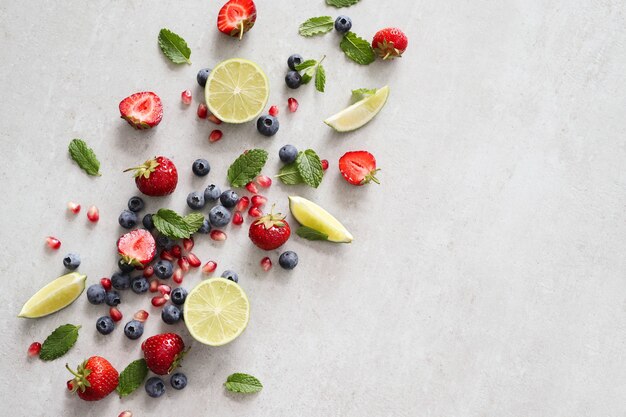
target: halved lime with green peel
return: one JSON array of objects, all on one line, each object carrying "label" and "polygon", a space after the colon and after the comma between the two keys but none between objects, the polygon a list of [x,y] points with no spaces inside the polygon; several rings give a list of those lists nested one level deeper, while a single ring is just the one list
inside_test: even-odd
[{"label": "halved lime with green peel", "polygon": [[43,317],[65,308],[78,298],[85,288],[86,275],[80,274],[77,272],[72,272],[56,279],[42,288],[29,299],[24,305],[18,317],[31,318],[36,318]]},{"label": "halved lime with green peel", "polygon": [[327,119],[323,122],[339,132],[347,132],[355,130],[363,126],[373,119],[385,105],[389,94],[389,87],[386,86],[379,89],[372,95],[366,97]]},{"label": "halved lime with green peel", "polygon": [[205,88],[205,97],[207,105],[212,114],[224,122],[231,123],[243,123],[256,118],[266,106],[269,96],[269,83],[265,74],[259,66],[251,61],[238,58],[233,58],[221,62],[211,72],[207,80]]},{"label": "halved lime with green peel", "polygon": [[311,201],[299,196],[289,196],[289,206],[292,214],[301,225],[310,228],[327,236],[326,240],[333,242],[344,243],[348,243],[352,242],[353,238],[351,234],[337,219],[324,209]]}]

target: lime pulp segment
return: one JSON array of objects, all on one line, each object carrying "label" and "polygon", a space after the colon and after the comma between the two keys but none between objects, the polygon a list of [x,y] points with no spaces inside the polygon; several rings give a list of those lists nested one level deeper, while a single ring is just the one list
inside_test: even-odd
[{"label": "lime pulp segment", "polygon": [[37,318],[49,315],[66,307],[78,298],[85,288],[86,275],[79,274],[78,272],[73,272],[62,276],[54,280],[42,288],[29,299],[24,305],[18,317],[31,318]]},{"label": "lime pulp segment", "polygon": [[302,226],[305,226],[327,235],[329,241],[340,243],[350,243],[353,239],[352,235],[337,219],[324,209],[311,201],[299,196],[289,196],[289,205],[291,213]]},{"label": "lime pulp segment", "polygon": [[339,132],[346,132],[355,130],[363,126],[373,119],[380,111],[384,106],[387,100],[389,93],[389,86],[384,86],[376,91],[373,95],[366,97],[327,119],[323,122]]}]

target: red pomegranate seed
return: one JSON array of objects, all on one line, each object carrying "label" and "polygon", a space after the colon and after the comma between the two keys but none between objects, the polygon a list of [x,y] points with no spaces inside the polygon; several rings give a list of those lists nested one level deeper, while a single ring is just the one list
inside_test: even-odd
[{"label": "red pomegranate seed", "polygon": [[173,281],[178,284],[180,284],[183,282],[184,274],[182,270],[183,269],[177,268],[176,269],[173,274]]},{"label": "red pomegranate seed", "polygon": [[236,225],[240,225],[243,224],[244,220],[243,217],[240,212],[235,212],[232,219],[232,223]]},{"label": "red pomegranate seed", "polygon": [[39,356],[40,351],[41,351],[42,344],[38,342],[33,342],[29,347],[27,352],[29,357],[32,357]]},{"label": "red pomegranate seed", "polygon": [[211,132],[209,136],[209,142],[211,142],[211,143],[219,141],[222,137],[223,136],[223,132],[220,130],[216,129]]},{"label": "red pomegranate seed", "polygon": [[227,238],[227,236],[223,231],[219,230],[213,230],[210,232],[210,236],[212,240],[217,241],[225,241]]},{"label": "red pomegranate seed", "polygon": [[161,296],[156,296],[151,299],[152,306],[159,307],[164,305],[167,301],[167,300],[165,297]]},{"label": "red pomegranate seed", "polygon": [[279,111],[278,107],[274,105],[270,107],[269,112],[270,115],[276,117],[278,115]]},{"label": "red pomegranate seed", "polygon": [[132,417],[133,415],[131,411],[126,410],[121,412],[118,417]]},{"label": "red pomegranate seed", "polygon": [[182,255],[182,250],[180,246],[181,245],[175,245],[170,249],[170,253],[176,258],[180,258]]},{"label": "red pomegranate seed", "polygon": [[299,106],[299,104],[297,100],[295,98],[291,97],[288,100],[288,107],[290,112],[296,112]]},{"label": "red pomegranate seed", "polygon": [[202,119],[206,119],[208,114],[208,110],[207,106],[203,103],[200,103],[198,106],[197,112],[197,116]]},{"label": "red pomegranate seed", "polygon": [[257,194],[258,193],[258,189],[256,186],[253,182],[249,182],[245,187],[249,192],[253,194]]},{"label": "red pomegranate seed", "polygon": [[247,196],[242,196],[244,197],[241,197],[237,204],[235,208],[236,211],[240,211],[240,212],[244,211],[248,208],[250,200],[249,199]]},{"label": "red pomegranate seed", "polygon": [[109,315],[114,322],[119,322],[122,318],[123,316],[119,309],[118,309],[115,307],[111,307],[109,310]]},{"label": "red pomegranate seed", "polygon": [[190,253],[187,254],[187,258],[190,266],[194,268],[196,268],[200,266],[201,265],[201,261],[200,260],[195,254],[190,252]]},{"label": "red pomegranate seed", "polygon": [[163,295],[170,294],[171,292],[171,288],[170,286],[165,284],[162,284],[158,286],[158,291]]},{"label": "red pomegranate seed", "polygon": [[59,249],[61,245],[61,241],[55,237],[49,236],[47,237],[46,238],[46,243],[51,249],[55,250]]},{"label": "red pomegranate seed", "polygon": [[190,268],[190,265],[187,257],[185,256],[184,256],[178,260],[178,265],[184,272],[188,272]]},{"label": "red pomegranate seed", "polygon": [[269,271],[272,267],[272,263],[269,257],[265,257],[261,260],[260,264],[264,271]]},{"label": "red pomegranate seed", "polygon": [[272,183],[272,182],[271,178],[265,175],[259,175],[255,180],[261,187],[266,188],[270,187]]},{"label": "red pomegranate seed", "polygon": [[160,255],[160,258],[164,260],[167,260],[171,262],[175,260],[174,256],[173,255],[170,251],[164,250],[163,249]]},{"label": "red pomegranate seed", "polygon": [[194,247],[194,242],[193,238],[186,238],[182,240],[184,250],[188,252],[189,251]]},{"label": "red pomegranate seed", "polygon": [[133,317],[134,319],[141,322],[145,322],[147,319],[149,315],[150,314],[146,311],[144,310],[140,310],[136,312]]},{"label": "red pomegranate seed", "polygon": [[66,384],[67,385],[67,389],[70,391],[74,391],[74,387],[73,380],[68,380]]},{"label": "red pomegranate seed", "polygon": [[89,221],[94,223],[98,221],[100,217],[99,214],[99,210],[95,205],[91,205],[88,210],[87,215]]},{"label": "red pomegranate seed", "polygon": [[203,266],[202,271],[205,274],[209,274],[215,271],[217,267],[217,263],[213,261],[209,261]]},{"label": "red pomegranate seed", "polygon": [[111,280],[110,279],[105,277],[106,278],[101,278],[100,283],[101,285],[107,292],[111,290],[112,286]]},{"label": "red pomegranate seed", "polygon": [[248,211],[248,214],[249,216],[257,218],[262,216],[262,211],[257,207],[252,206]]},{"label": "red pomegranate seed", "polygon": [[329,165],[329,164],[328,160],[324,159],[322,161],[321,159],[322,168],[324,171],[328,169]]},{"label": "red pomegranate seed", "polygon": [[208,118],[208,120],[215,124],[219,125],[223,122],[222,121],[212,114],[209,114],[207,118]]},{"label": "red pomegranate seed", "polygon": [[267,202],[267,198],[261,195],[254,195],[251,199],[252,207],[260,208],[260,207],[264,206]]},{"label": "red pomegranate seed", "polygon": [[192,94],[190,90],[184,90],[181,94],[181,99],[183,103],[187,105],[191,104],[192,98]]},{"label": "red pomegranate seed", "polygon": [[148,266],[143,270],[143,275],[145,278],[149,278],[153,276],[154,272],[154,269],[152,265]]},{"label": "red pomegranate seed", "polygon": [[160,284],[158,280],[156,279],[154,279],[150,281],[149,291],[153,293],[158,291],[158,287]]},{"label": "red pomegranate seed", "polygon": [[81,208],[80,204],[79,204],[72,202],[68,202],[67,206],[69,207],[67,208],[75,214],[77,214],[80,212]]}]

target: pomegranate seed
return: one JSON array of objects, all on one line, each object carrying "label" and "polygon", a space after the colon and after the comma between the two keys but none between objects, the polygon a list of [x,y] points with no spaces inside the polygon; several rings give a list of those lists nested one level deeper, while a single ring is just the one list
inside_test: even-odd
[{"label": "pomegranate seed", "polygon": [[154,272],[154,269],[152,265],[148,266],[143,270],[143,275],[145,278],[149,278],[153,276]]},{"label": "pomegranate seed", "polygon": [[217,267],[217,263],[213,261],[209,261],[203,266],[202,271],[205,274],[209,274],[215,271]]},{"label": "pomegranate seed", "polygon": [[252,206],[248,211],[248,214],[249,216],[257,218],[262,216],[262,211],[257,207]]},{"label": "pomegranate seed", "polygon": [[140,310],[136,312],[133,317],[134,319],[141,322],[145,322],[147,319],[149,315],[150,314],[146,311],[144,310]]},{"label": "pomegranate seed", "polygon": [[252,207],[260,208],[260,207],[264,206],[267,202],[267,198],[261,195],[254,195],[251,199]]},{"label": "pomegranate seed", "polygon": [[272,267],[272,263],[269,257],[265,257],[261,260],[260,264],[264,271],[269,271]]},{"label": "pomegranate seed", "polygon": [[95,223],[96,222],[99,220],[99,209],[94,205],[93,205],[89,207],[87,214],[88,220]]},{"label": "pomegranate seed", "polygon": [[27,352],[29,357],[32,357],[39,356],[40,351],[41,351],[42,344],[38,342],[33,342],[29,347]]},{"label": "pomegranate seed", "polygon": [[278,115],[279,111],[279,110],[277,106],[274,105],[270,107],[269,112],[270,115],[275,117],[276,116]]},{"label": "pomegranate seed", "polygon": [[192,98],[192,94],[190,90],[184,90],[181,94],[181,99],[183,103],[187,105],[191,104]]},{"label": "pomegranate seed", "polygon": [[67,208],[75,214],[77,214],[80,212],[81,208],[80,204],[79,204],[72,202],[68,202],[67,206],[69,207]]},{"label": "pomegranate seed", "polygon": [[73,391],[74,386],[73,381],[74,380],[68,380],[66,384],[69,391]]},{"label": "pomegranate seed", "polygon": [[213,230],[210,232],[210,236],[212,240],[217,241],[225,241],[227,238],[227,236],[223,231],[219,230]]},{"label": "pomegranate seed", "polygon": [[118,417],[132,417],[133,415],[131,411],[126,410],[121,412]]},{"label": "pomegranate seed", "polygon": [[121,312],[115,307],[111,307],[109,310],[109,315],[114,322],[119,322],[122,318],[123,316]]},{"label": "pomegranate seed", "polygon": [[186,238],[182,240],[183,246],[183,248],[188,252],[192,249],[194,245],[194,241],[193,238]]},{"label": "pomegranate seed", "polygon": [[158,280],[156,279],[154,279],[150,281],[149,291],[153,293],[158,291],[158,287],[160,284]]},{"label": "pomegranate seed", "polygon": [[46,238],[46,243],[51,249],[55,250],[59,249],[61,245],[61,241],[55,237],[49,236],[47,237]]},{"label": "pomegranate seed", "polygon": [[159,307],[164,305],[167,301],[168,300],[164,297],[160,296],[156,296],[151,299],[152,306]]},{"label": "pomegranate seed", "polygon": [[291,97],[288,100],[288,107],[290,112],[296,112],[299,106],[299,104],[297,100],[295,98]]},{"label": "pomegranate seed", "polygon": [[207,106],[203,103],[200,103],[198,106],[197,112],[197,116],[202,119],[206,119],[208,114],[208,110]]},{"label": "pomegranate seed", "polygon": [[265,175],[260,175],[254,180],[262,187],[267,188],[271,186],[272,182],[271,178]]},{"label": "pomegranate seed", "polygon": [[173,276],[173,280],[175,283],[180,284],[183,282],[184,274],[182,270],[183,269],[178,268],[174,271]]},{"label": "pomegranate seed", "polygon": [[221,130],[216,129],[211,132],[209,136],[209,142],[213,143],[218,141],[222,138],[223,134]]},{"label": "pomegranate seed", "polygon": [[160,258],[164,260],[167,260],[171,262],[175,259],[171,252],[166,250],[162,250],[161,255],[160,253]]},{"label": "pomegranate seed", "polygon": [[111,280],[110,279],[105,277],[106,278],[101,278],[100,283],[101,285],[107,292],[111,290],[112,284]]},{"label": "pomegranate seed", "polygon": [[322,161],[321,159],[322,168],[324,171],[328,169],[329,165],[329,164],[328,160],[324,159]]},{"label": "pomegranate seed", "polygon": [[178,260],[178,265],[184,272],[188,272],[190,268],[190,265],[187,257],[185,256],[184,256]]},{"label": "pomegranate seed", "polygon": [[201,264],[201,262],[199,258],[194,254],[190,252],[191,253],[188,253],[187,257],[189,264],[191,267],[196,268],[200,266]]},{"label": "pomegranate seed", "polygon": [[241,197],[237,204],[235,208],[236,211],[244,211],[248,208],[250,200],[249,199],[247,196],[242,196],[244,197]]},{"label": "pomegranate seed", "polygon": [[170,253],[176,258],[181,258],[182,254],[182,250],[180,246],[181,245],[175,245],[170,249]]},{"label": "pomegranate seed", "polygon": [[253,182],[249,182],[251,183],[246,184],[245,188],[251,193],[253,194],[257,194],[258,192],[258,190],[256,186]]},{"label": "pomegranate seed", "polygon": [[235,212],[232,219],[232,223],[236,225],[240,225],[243,224],[244,220],[243,217],[240,212]]},{"label": "pomegranate seed", "polygon": [[163,295],[170,294],[171,292],[171,288],[170,286],[165,284],[162,284],[158,286],[158,291]]},{"label": "pomegranate seed", "polygon": [[219,125],[223,122],[222,121],[212,114],[209,114],[207,118],[208,118],[208,120],[215,124]]}]

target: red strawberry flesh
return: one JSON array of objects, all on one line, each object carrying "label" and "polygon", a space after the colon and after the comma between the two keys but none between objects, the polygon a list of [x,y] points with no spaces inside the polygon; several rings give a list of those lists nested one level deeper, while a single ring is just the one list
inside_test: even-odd
[{"label": "red strawberry flesh", "polygon": [[253,27],[256,20],[256,8],[254,2],[251,0],[231,0],[224,4],[219,13],[217,21],[218,30],[223,33],[236,38],[242,39],[244,33],[251,29]]},{"label": "red strawberry flesh", "polygon": [[136,129],[149,129],[159,124],[162,119],[163,111],[161,100],[154,92],[138,92],[122,100],[119,105],[121,117],[127,121],[132,126]]},{"label": "red strawberry flesh", "polygon": [[119,238],[117,245],[118,245],[118,251],[125,261],[126,263],[137,266],[146,265],[152,261],[156,254],[156,243],[151,233],[143,229],[137,229],[125,234]]},{"label": "red strawberry flesh", "polygon": [[376,167],[376,161],[373,155],[366,151],[354,151],[352,152],[348,152],[341,157],[339,161],[339,168],[343,176],[350,184],[357,185],[363,185],[372,181],[379,184],[379,180],[374,176],[379,171]]}]

